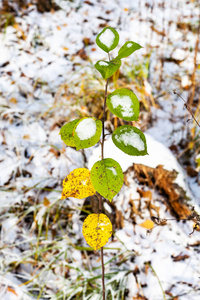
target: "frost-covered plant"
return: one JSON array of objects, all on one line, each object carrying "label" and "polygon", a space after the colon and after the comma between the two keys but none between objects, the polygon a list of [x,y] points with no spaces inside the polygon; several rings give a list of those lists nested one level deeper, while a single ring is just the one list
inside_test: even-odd
[{"label": "frost-covered plant", "polygon": [[[127,57],[142,47],[138,44],[131,41],[126,42],[119,50],[116,58],[110,60],[110,51],[117,47],[119,40],[119,34],[114,28],[106,27],[97,35],[96,40],[97,45],[103,50],[108,53],[108,61],[100,60],[95,64],[95,68],[99,71],[101,75],[105,80],[105,93],[103,109],[103,119],[99,120],[93,117],[87,117],[74,120],[64,125],[60,130],[61,138],[67,146],[76,147],[76,150],[82,149],[94,146],[101,139],[101,159],[92,166],[91,171],[85,168],[79,168],[72,171],[63,181],[63,186],[62,199],[69,197],[74,197],[80,199],[96,194],[99,200],[99,214],[92,213],[84,221],[82,231],[86,241],[95,251],[101,248],[102,279],[103,291],[103,300],[105,297],[103,252],[103,248],[112,234],[112,225],[108,217],[102,213],[102,204],[104,199],[111,201],[115,195],[119,192],[123,184],[124,177],[123,172],[119,163],[111,158],[104,158],[105,122],[105,118],[106,104],[112,114],[127,121],[137,121],[139,116],[139,102],[135,94],[130,90],[125,88],[117,89],[108,95],[108,85],[110,77],[121,67],[121,59]],[[124,125],[115,129],[112,135],[112,139],[115,145],[126,154],[135,156],[147,154],[147,149],[145,136],[138,128],[128,125]]]}]

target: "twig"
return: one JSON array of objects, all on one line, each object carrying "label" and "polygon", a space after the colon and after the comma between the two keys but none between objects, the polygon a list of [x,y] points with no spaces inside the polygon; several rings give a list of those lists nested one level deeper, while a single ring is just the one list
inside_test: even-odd
[{"label": "twig", "polygon": [[[191,77],[192,83],[192,90],[189,100],[189,105],[192,105],[194,99],[196,84],[196,78],[197,62],[197,57],[199,48],[200,32],[200,22],[197,29],[197,37],[195,45],[194,61],[194,65],[193,72]],[[199,21],[200,19],[200,5],[199,7]],[[199,2],[198,4],[200,4]]]},{"label": "twig", "polygon": [[105,132],[105,115],[106,105],[107,93],[108,87],[109,77],[106,82],[105,89],[105,95],[104,100],[103,111],[102,126],[102,135],[101,150],[101,158],[103,161],[104,157],[104,148]]},{"label": "twig", "polygon": [[173,93],[182,99],[184,103],[184,106],[188,111],[192,117],[193,119],[196,123],[199,128],[200,126],[200,125],[198,121],[196,119],[193,113],[192,112],[190,107],[186,102],[181,95],[176,92],[176,90],[173,90]]},{"label": "twig", "polygon": [[[103,108],[102,126],[102,133],[101,150],[101,158],[103,161],[104,157],[104,150],[105,132],[105,127],[106,109],[106,104],[108,87],[109,77],[106,82],[105,88],[105,92]],[[101,258],[102,276],[102,284],[103,296],[103,300],[106,300],[105,295],[105,281],[104,277],[105,270],[104,266],[103,253],[103,247],[101,247]],[[102,210],[102,207],[103,197],[100,197],[99,200],[99,212],[103,211]],[[108,57],[110,62],[110,56],[108,52]]]}]

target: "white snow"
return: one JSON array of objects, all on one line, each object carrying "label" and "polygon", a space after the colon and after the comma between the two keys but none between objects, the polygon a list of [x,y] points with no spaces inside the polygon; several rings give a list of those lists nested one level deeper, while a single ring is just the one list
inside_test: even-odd
[{"label": "white snow", "polygon": [[126,47],[130,48],[133,44],[132,42],[128,42],[126,45]]},{"label": "white snow", "polygon": [[115,108],[119,107],[121,108],[121,112],[123,117],[130,117],[134,115],[134,111],[133,111],[131,98],[128,96],[123,96],[113,95],[111,98],[111,103],[114,109]]},{"label": "white snow", "polygon": [[139,149],[137,150],[142,151],[146,148],[145,147],[144,143],[138,134],[134,132],[126,132],[122,133],[120,135],[116,134],[115,137],[118,142],[123,142],[125,146],[134,146],[132,147]]},{"label": "white snow", "polygon": [[[83,253],[69,245],[86,245],[81,236],[82,221],[79,214],[84,201],[73,198],[60,202],[62,180],[75,168],[84,166],[82,154],[69,147],[64,148],[59,136],[59,124],[77,117],[77,112],[84,113],[78,101],[74,103],[70,95],[80,92],[80,85],[84,86],[86,77],[92,75],[91,85],[94,92],[100,88],[100,82],[95,81],[90,61],[83,60],[77,54],[80,49],[84,49],[92,62],[107,58],[95,44],[95,34],[101,31],[104,24],[115,27],[119,31],[121,45],[131,39],[144,47],[141,51],[124,60],[123,69],[124,74],[133,71],[133,65],[142,66],[145,96],[155,97],[155,101],[161,108],[155,108],[151,105],[153,120],[146,136],[149,156],[135,157],[127,155],[117,148],[110,139],[105,142],[105,157],[112,158],[119,162],[125,172],[134,162],[154,167],[160,164],[170,171],[174,169],[179,173],[176,182],[188,192],[186,178],[194,194],[193,202],[197,207],[200,202],[197,178],[188,179],[173,153],[167,148],[185,139],[192,125],[185,122],[189,116],[187,111],[183,109],[183,101],[172,94],[172,90],[176,88],[184,98],[188,98],[188,87],[191,83],[190,77],[194,68],[194,50],[197,34],[193,31],[178,30],[176,20],[183,20],[187,24],[197,25],[199,18],[199,11],[194,1],[180,0],[166,0],[164,9],[161,0],[133,1],[125,0],[113,1],[94,1],[94,6],[79,0],[72,1],[56,0],[64,9],[42,14],[37,12],[35,6],[30,3],[29,11],[14,17],[20,31],[9,25],[0,32],[0,66],[1,70],[0,83],[0,114],[0,162],[1,172],[0,177],[1,219],[2,217],[0,262],[2,273],[0,277],[0,300],[33,299],[36,294],[29,297],[29,293],[33,292],[32,285],[38,290],[42,290],[45,298],[57,298],[56,291],[62,291],[60,297],[66,298],[77,295],[77,291],[84,291],[85,285],[74,290],[74,283],[80,275],[84,279],[98,276],[101,272],[98,253],[93,254]],[[199,246],[192,245],[199,241],[199,231],[189,236],[193,226],[193,222],[169,221],[167,226],[155,227],[150,235],[139,225],[133,225],[130,221],[130,198],[138,208],[140,196],[136,190],[142,186],[137,185],[130,171],[128,179],[130,186],[124,186],[114,200],[117,207],[124,217],[124,227],[120,230],[116,230],[113,242],[109,242],[106,246],[104,259],[107,273],[118,270],[117,279],[126,278],[124,270],[133,270],[137,266],[140,272],[135,276],[129,272],[126,288],[130,290],[126,300],[136,299],[138,293],[150,300],[164,299],[157,279],[150,269],[145,267],[144,263],[149,261],[157,274],[165,291],[171,288],[172,298],[179,297],[183,300],[200,300],[199,284],[200,268],[198,254]],[[45,240],[34,231],[37,222],[48,224],[48,216],[62,207],[61,211],[70,208],[76,209],[70,221],[70,226],[65,227],[65,220],[60,216],[59,222],[53,222],[49,219],[49,233]],[[38,271],[34,253],[37,240],[39,249],[54,245],[51,251],[41,252],[42,262],[41,267]],[[159,201],[157,193],[153,194],[152,203],[160,208],[160,217],[172,218],[165,206]],[[145,207],[147,199],[141,199],[141,217],[136,215],[136,224],[150,218],[149,212]],[[93,161],[100,159],[102,149],[93,147],[85,152],[92,154],[89,164],[93,165]],[[165,61],[161,69],[160,57],[166,58],[185,59],[180,65]],[[53,207],[46,210],[47,217],[44,221],[45,209],[42,204],[45,194]],[[174,263],[171,255],[188,254],[188,259]],[[102,35],[104,42],[110,45],[113,36],[110,31],[110,36]],[[37,219],[32,219],[32,228],[27,231],[24,225],[27,218],[29,226],[34,213]],[[134,262],[129,259],[121,264],[120,258],[127,255],[132,255]],[[84,47],[82,40],[86,37],[90,39],[91,45]],[[98,300],[102,296],[94,290],[91,299]],[[146,70],[145,59],[150,54],[150,69]],[[166,35],[162,36],[151,29],[152,24],[157,31],[165,30]],[[57,236],[49,238],[51,228],[55,228]],[[23,266],[30,264],[32,269],[29,273]],[[112,214],[112,208],[104,202],[104,206]],[[11,103],[10,98],[16,98],[17,103]],[[111,53],[115,58],[118,47]],[[116,252],[115,261],[109,261],[113,256]],[[144,119],[148,111],[142,110]],[[28,284],[20,285],[27,280],[31,280]],[[19,261],[17,272],[14,266]],[[112,293],[116,292],[107,283]],[[112,126],[110,119],[105,123]],[[27,171],[31,177],[22,174]],[[66,280],[65,271],[70,274]],[[162,74],[162,79],[159,87],[159,79]],[[68,258],[72,261],[70,269]],[[28,218],[22,215],[28,212]],[[110,19],[105,24],[103,19]],[[198,53],[197,66],[200,58]],[[130,89],[135,84],[131,82]],[[47,190],[52,187],[52,191]]]},{"label": "white snow", "polygon": [[91,138],[95,135],[96,131],[96,124],[94,119],[92,118],[87,118],[83,120],[77,125],[75,131],[78,136],[80,140],[85,140]]},{"label": "white snow", "polygon": [[104,201],[103,205],[106,211],[109,211],[107,212],[112,213],[112,210],[110,206],[105,202]]},{"label": "white snow", "polygon": [[99,65],[102,66],[108,66],[109,63],[104,61],[99,61]]},{"label": "white snow", "polygon": [[113,33],[109,28],[105,30],[99,37],[100,42],[106,46],[106,47],[110,48],[112,45],[114,41],[115,37],[114,33]]},{"label": "white snow", "polygon": [[113,167],[108,167],[105,169],[109,169],[113,174],[113,175],[117,176],[117,172],[115,168]]}]

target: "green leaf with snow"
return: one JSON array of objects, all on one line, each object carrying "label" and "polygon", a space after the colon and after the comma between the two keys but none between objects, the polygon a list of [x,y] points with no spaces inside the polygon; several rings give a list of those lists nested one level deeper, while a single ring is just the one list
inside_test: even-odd
[{"label": "green leaf with snow", "polygon": [[127,121],[134,121],[138,120],[139,114],[139,102],[136,96],[131,90],[123,88],[116,90],[107,96],[107,105],[110,111],[115,115]]},{"label": "green leaf with snow", "polygon": [[106,27],[97,35],[96,40],[96,44],[103,50],[108,53],[110,51],[114,49],[118,45],[119,39],[119,35],[117,31],[114,28],[110,27]]},{"label": "green leaf with snow", "polygon": [[73,134],[73,130],[75,126],[80,120],[81,119],[76,119],[68,123],[63,126],[62,127],[60,131],[61,138],[67,146],[75,147],[74,139]]},{"label": "green leaf with snow", "polygon": [[140,45],[134,42],[130,41],[127,42],[120,48],[118,52],[118,56],[115,58],[120,59],[121,59],[131,55],[132,53],[141,48],[143,48]]},{"label": "green leaf with snow", "polygon": [[103,78],[106,79],[110,77],[120,68],[121,64],[121,60],[117,59],[114,59],[110,61],[111,62],[101,60],[99,61],[94,65],[96,69],[100,72]]},{"label": "green leaf with snow", "polygon": [[90,177],[95,190],[101,195],[105,198],[111,201],[114,196],[119,192],[123,184],[124,178],[122,169],[118,162],[110,158],[107,158],[96,162],[93,166],[91,170]]},{"label": "green leaf with snow", "polygon": [[118,148],[124,152],[129,155],[138,156],[142,156],[148,154],[147,151],[146,139],[144,135],[138,128],[128,125],[124,125],[119,127],[114,131],[112,135],[112,139],[114,143]]},{"label": "green leaf with snow", "polygon": [[76,149],[77,150],[90,147],[95,145],[99,140],[101,135],[102,129],[102,121],[97,119],[93,117],[91,118],[83,118],[80,120],[79,121],[74,128],[73,132],[74,138],[74,142]]}]

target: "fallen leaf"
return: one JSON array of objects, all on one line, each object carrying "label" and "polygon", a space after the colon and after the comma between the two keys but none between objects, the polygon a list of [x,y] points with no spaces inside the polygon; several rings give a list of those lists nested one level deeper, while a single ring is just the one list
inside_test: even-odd
[{"label": "fallen leaf", "polygon": [[18,296],[18,295],[14,289],[8,286],[7,288],[7,292],[8,291],[14,294],[14,295]]},{"label": "fallen leaf", "polygon": [[15,104],[18,102],[16,98],[12,97],[13,98],[10,98],[9,102]]},{"label": "fallen leaf", "polygon": [[151,230],[154,226],[154,222],[151,220],[148,219],[146,220],[142,223],[138,224],[140,226],[146,229]]},{"label": "fallen leaf", "polygon": [[44,197],[43,201],[43,205],[47,207],[49,206],[50,202],[48,199],[49,198]]},{"label": "fallen leaf", "polygon": [[176,256],[171,255],[173,256],[171,256],[173,260],[173,261],[177,262],[178,261],[182,261],[189,258],[191,256],[187,255],[184,255],[180,254]]}]

